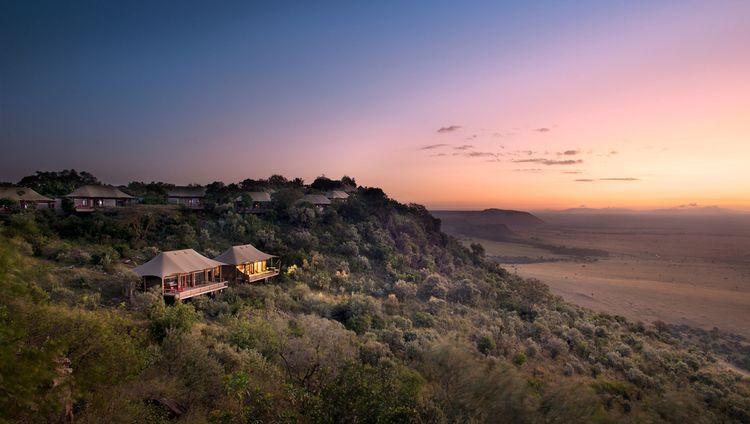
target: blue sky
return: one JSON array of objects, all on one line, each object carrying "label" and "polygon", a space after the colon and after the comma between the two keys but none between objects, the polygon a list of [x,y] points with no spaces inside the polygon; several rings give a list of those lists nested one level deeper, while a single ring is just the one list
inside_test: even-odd
[{"label": "blue sky", "polygon": [[[6,155],[0,161],[0,179],[15,180],[36,170],[85,169],[112,183],[124,183],[132,179],[206,183],[215,180],[233,181],[279,173],[311,179],[323,173],[336,177],[347,172],[372,185],[382,185],[403,199],[448,206],[429,183],[448,169],[466,169],[477,181],[514,171],[512,164],[498,170],[467,161],[447,165],[423,157],[419,147],[445,141],[434,133],[440,126],[459,125],[464,133],[450,143],[469,142],[477,154],[506,149],[545,151],[577,149],[593,153],[627,151],[622,140],[637,137],[661,148],[664,127],[648,133],[616,133],[619,122],[624,126],[647,122],[619,112],[609,92],[625,81],[636,80],[647,104],[651,84],[687,68],[688,73],[705,76],[714,69],[699,69],[699,59],[709,57],[733,76],[744,70],[748,62],[735,58],[748,50],[737,39],[749,33],[740,26],[750,18],[749,4],[737,1],[699,2],[314,2],[2,1],[0,8],[0,135]],[[580,119],[596,107],[613,110],[606,119],[611,138],[581,128]],[[522,132],[536,127],[551,127],[550,137],[542,139],[532,131],[501,143],[481,134]],[[505,195],[501,191],[484,200],[472,194],[459,202],[462,206],[493,204]],[[740,97],[721,107],[741,115],[745,92],[734,90]],[[736,145],[744,136],[731,121],[727,144]],[[630,175],[626,167],[614,175],[590,175],[586,177],[632,177],[648,181],[648,175]],[[408,187],[393,174],[406,171],[414,186]],[[676,94],[666,94],[658,101],[680,102]],[[580,106],[579,93],[596,101]],[[567,177],[570,190],[582,190]],[[689,129],[671,129],[675,137]],[[472,179],[458,179],[461,185],[472,184]],[[607,91],[593,87],[600,80]],[[447,176],[443,186],[457,181]]]}]

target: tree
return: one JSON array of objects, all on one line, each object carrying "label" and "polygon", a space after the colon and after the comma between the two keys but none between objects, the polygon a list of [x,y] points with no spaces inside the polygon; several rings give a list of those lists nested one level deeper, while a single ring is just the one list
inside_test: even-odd
[{"label": "tree", "polygon": [[325,423],[388,423],[392,422],[405,423],[414,423],[421,422],[420,416],[422,411],[419,395],[424,384],[424,379],[416,372],[405,367],[386,362],[374,366],[352,363],[345,366],[334,382],[325,388],[321,396],[323,402],[318,421]]},{"label": "tree", "polygon": [[379,309],[369,296],[355,295],[347,301],[336,306],[331,313],[332,318],[344,324],[346,328],[352,330],[358,334],[362,334],[367,331],[377,322],[381,320]]},{"label": "tree", "polygon": [[344,364],[353,360],[358,353],[355,334],[344,329],[342,325],[335,321],[311,315],[301,315],[292,320],[275,320],[274,327],[279,334],[277,351],[282,367],[286,372],[289,380],[314,392],[326,385],[329,379],[336,376]]},{"label": "tree", "polygon": [[342,188],[342,184],[341,181],[333,180],[323,175],[316,178],[311,185],[311,188],[321,191],[327,191],[334,190]]},{"label": "tree", "polygon": [[293,206],[295,202],[303,196],[303,194],[301,190],[293,188],[287,188],[276,191],[272,196],[274,208],[281,216],[288,216],[288,209]]},{"label": "tree", "polygon": [[271,185],[275,187],[285,186],[288,182],[287,178],[283,176],[278,174],[273,174],[275,175],[270,176],[267,181]]},{"label": "tree", "polygon": [[161,182],[152,182],[148,183],[133,181],[127,185],[128,190],[131,194],[142,198],[142,203],[147,204],[167,204],[167,194],[168,190],[174,187],[173,185]]},{"label": "tree", "polygon": [[476,243],[471,243],[470,246],[472,253],[477,256],[481,257],[485,257],[485,249],[482,244]]},{"label": "tree", "polygon": [[149,315],[150,322],[149,327],[152,336],[155,340],[160,342],[169,334],[183,334],[189,331],[193,324],[199,320],[200,316],[195,310],[193,306],[189,304],[179,302],[172,306],[166,307],[162,301],[154,306]]},{"label": "tree", "polygon": [[243,180],[239,184],[239,188],[243,191],[260,191],[264,190],[266,185],[265,181],[261,180],[248,179]]},{"label": "tree", "polygon": [[351,188],[356,188],[357,184],[354,178],[346,175],[344,175],[341,179],[341,183],[346,186],[353,187]]},{"label": "tree", "polygon": [[72,169],[56,172],[47,172],[37,171],[35,175],[25,176],[19,181],[17,185],[33,189],[41,194],[52,197],[59,196],[63,196],[73,191],[77,188],[84,185],[99,184],[99,180],[91,174],[85,171],[79,172]]}]

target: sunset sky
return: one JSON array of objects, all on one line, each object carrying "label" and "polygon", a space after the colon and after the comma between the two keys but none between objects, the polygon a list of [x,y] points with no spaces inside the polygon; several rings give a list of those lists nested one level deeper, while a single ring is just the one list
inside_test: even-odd
[{"label": "sunset sky", "polygon": [[107,183],[121,184],[133,180],[159,180],[182,184],[266,177],[275,173],[312,180],[317,176],[353,175],[360,184],[381,187],[398,201],[421,203],[435,209],[611,207],[651,208],[695,204],[750,210],[750,1],[544,1],[510,3],[462,1],[300,2],[15,1],[0,0],[0,181],[14,181],[37,170],[86,169]]}]

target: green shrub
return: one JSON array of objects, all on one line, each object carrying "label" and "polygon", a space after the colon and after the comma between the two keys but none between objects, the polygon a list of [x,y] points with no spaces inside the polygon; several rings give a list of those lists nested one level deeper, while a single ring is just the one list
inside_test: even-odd
[{"label": "green shrub", "polygon": [[432,297],[440,299],[445,299],[448,292],[448,283],[446,279],[438,274],[429,274],[418,288],[418,295],[420,299],[427,300]]},{"label": "green shrub", "polygon": [[149,319],[149,330],[154,340],[161,342],[169,334],[179,335],[187,332],[191,329],[192,325],[200,320],[201,316],[197,313],[192,305],[187,303],[178,302],[174,305],[167,307],[162,304],[150,312]]},{"label": "green shrub", "polygon": [[415,327],[422,328],[430,328],[434,327],[436,323],[436,319],[432,314],[420,311],[416,311],[413,317],[413,323]]},{"label": "green shrub", "polygon": [[521,366],[527,362],[527,358],[524,352],[519,352],[514,355],[513,360],[514,364]]},{"label": "green shrub", "polygon": [[330,314],[332,318],[344,324],[347,328],[359,334],[363,334],[373,326],[382,327],[383,323],[382,319],[379,315],[379,308],[369,296],[355,295],[345,302],[335,306]]},{"label": "green shrub", "polygon": [[477,349],[479,352],[485,355],[489,355],[496,347],[495,339],[488,335],[484,335],[479,337],[476,343]]}]

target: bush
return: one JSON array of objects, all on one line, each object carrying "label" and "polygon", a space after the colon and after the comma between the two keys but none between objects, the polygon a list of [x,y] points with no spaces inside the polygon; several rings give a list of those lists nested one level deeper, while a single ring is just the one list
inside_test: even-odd
[{"label": "bush", "polygon": [[424,381],[418,373],[405,367],[391,364],[367,365],[349,364],[343,368],[338,378],[324,389],[321,396],[322,404],[316,421],[323,423],[340,423],[344,422],[357,423],[413,423],[420,422],[421,408],[419,394]]},{"label": "bush", "polygon": [[448,283],[446,279],[438,274],[432,274],[425,278],[425,279],[420,286],[417,293],[420,299],[424,300],[428,300],[432,297],[440,299],[445,299],[448,291]]},{"label": "bush", "polygon": [[223,369],[216,359],[212,357],[206,346],[201,343],[199,338],[192,335],[187,335],[170,330],[163,340],[161,348],[162,355],[159,365],[165,369],[168,375],[177,377],[185,389],[183,393],[185,403],[190,404],[199,402],[213,404],[222,393],[222,383]]},{"label": "bush", "polygon": [[564,353],[568,351],[568,346],[566,342],[559,338],[555,337],[550,337],[547,341],[545,345],[546,348],[552,358],[555,358]]},{"label": "bush", "polygon": [[569,363],[565,363],[563,367],[563,374],[566,376],[571,376],[574,374],[574,370],[573,366]]},{"label": "bush", "polygon": [[475,284],[470,280],[464,279],[454,288],[448,293],[448,298],[451,302],[460,303],[468,306],[472,306],[476,304],[476,300],[480,297],[480,293]]},{"label": "bush", "polygon": [[527,358],[526,356],[523,352],[519,352],[514,355],[513,360],[514,364],[521,366],[527,362]]},{"label": "bush", "polygon": [[369,296],[355,295],[346,302],[336,305],[331,312],[331,317],[345,325],[347,329],[354,331],[358,334],[362,334],[369,330],[372,326],[382,327],[382,319],[379,315],[379,308]]},{"label": "bush", "polygon": [[163,303],[152,310],[149,317],[149,329],[152,336],[156,341],[161,342],[169,334],[179,335],[188,332],[194,323],[198,322],[201,317],[190,304],[179,302],[172,306],[166,307]]},{"label": "bush", "polygon": [[435,326],[436,320],[432,314],[419,311],[414,314],[413,321],[414,326],[420,328],[431,328]]},{"label": "bush", "polygon": [[488,355],[495,349],[496,345],[494,338],[488,335],[484,335],[478,338],[476,343],[478,351],[484,355]]},{"label": "bush", "polygon": [[412,299],[416,296],[418,288],[416,284],[410,283],[403,280],[398,280],[394,285],[393,290],[397,297],[401,300]]},{"label": "bush", "polygon": [[631,347],[623,343],[619,343],[615,348],[615,351],[619,353],[622,357],[630,357],[633,353]]}]

